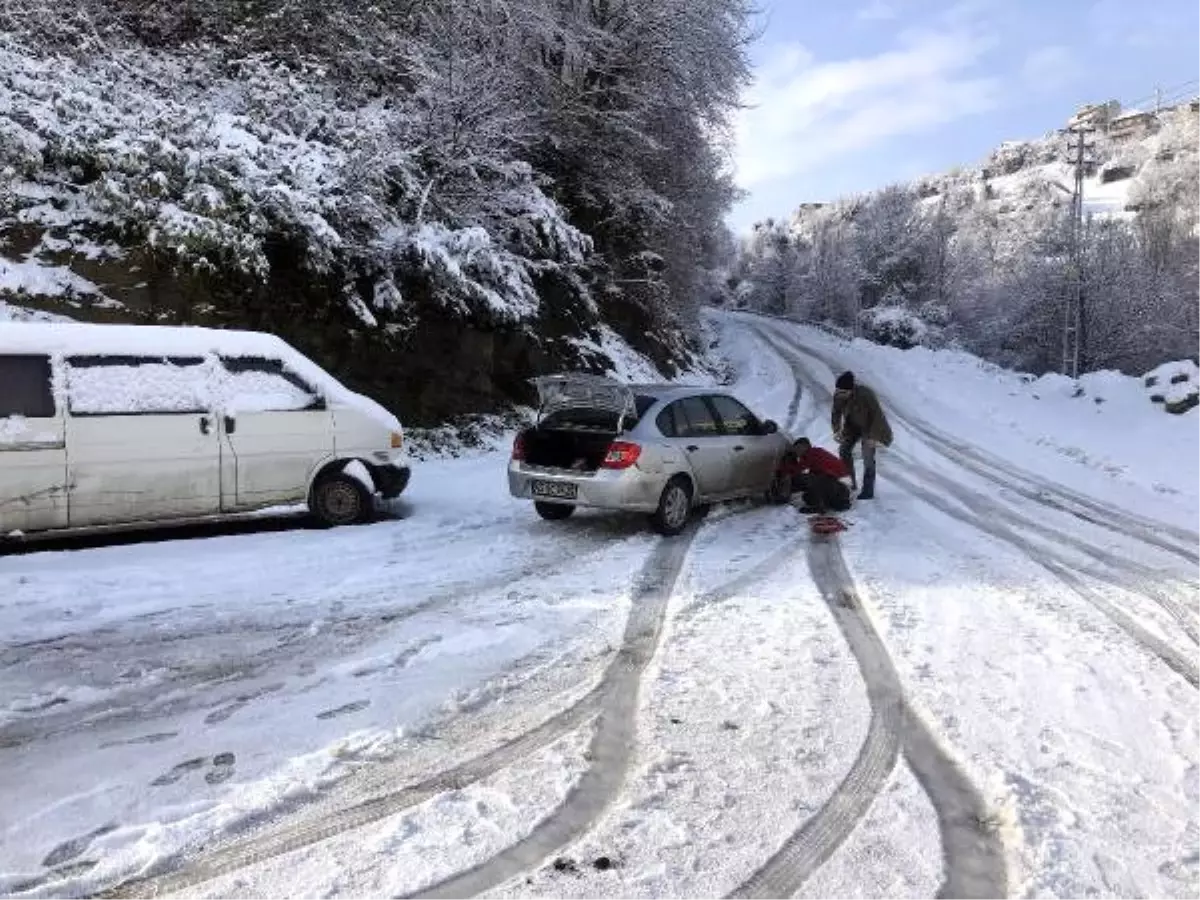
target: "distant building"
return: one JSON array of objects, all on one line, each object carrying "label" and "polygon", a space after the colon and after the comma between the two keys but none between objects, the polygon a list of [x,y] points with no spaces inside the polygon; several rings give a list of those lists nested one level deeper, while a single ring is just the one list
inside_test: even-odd
[{"label": "distant building", "polygon": [[1111,100],[1105,103],[1089,104],[1082,107],[1068,121],[1068,127],[1083,126],[1090,126],[1103,130],[1107,130],[1111,122],[1121,114],[1121,104],[1117,101]]},{"label": "distant building", "polygon": [[1123,141],[1141,138],[1154,133],[1159,129],[1159,123],[1158,116],[1151,112],[1132,111],[1115,118],[1109,123],[1108,132],[1111,139],[1115,141]]}]

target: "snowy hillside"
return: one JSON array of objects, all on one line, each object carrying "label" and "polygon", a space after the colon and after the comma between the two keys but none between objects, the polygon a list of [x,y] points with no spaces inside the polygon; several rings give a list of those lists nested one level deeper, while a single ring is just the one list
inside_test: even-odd
[{"label": "snowy hillside", "polygon": [[[311,3],[182,0],[178,3],[83,0],[64,13],[45,0],[29,0],[0,10],[0,306],[86,319],[232,326],[277,332],[355,386],[423,425],[528,400],[528,375],[561,368],[605,369],[605,326],[671,371],[695,356],[696,293],[713,253],[683,235],[709,233],[732,195],[700,127],[724,117],[743,79],[745,10],[728,0],[729,15],[699,16],[678,0],[635,14],[644,27],[628,29],[593,12],[532,0],[516,11],[486,3],[416,4],[395,0],[343,8]],[[581,90],[595,66],[625,59],[613,88],[625,97],[618,116],[607,115],[607,101]],[[679,178],[660,178],[664,159],[683,163]],[[564,52],[571,54],[571,70],[554,62]],[[634,34],[656,34],[655,42],[628,40]],[[648,74],[643,55],[659,61]]]},{"label": "snowy hillside", "polygon": [[[1074,181],[1065,134],[1053,133],[1039,140],[1006,142],[980,164],[830,203],[802,203],[790,217],[758,224],[745,241],[733,275],[739,305],[848,327],[857,324],[868,338],[901,346],[958,344],[1001,365],[1040,373],[1061,367],[1063,306],[1072,279],[1070,214]],[[1158,114],[1130,113],[1092,132],[1083,189],[1084,224],[1079,246],[1082,305],[1081,362],[1084,371],[1114,369],[1135,375],[1167,361],[1193,356],[1200,337],[1198,319],[1200,271],[1200,110],[1195,103],[1165,109]]]}]

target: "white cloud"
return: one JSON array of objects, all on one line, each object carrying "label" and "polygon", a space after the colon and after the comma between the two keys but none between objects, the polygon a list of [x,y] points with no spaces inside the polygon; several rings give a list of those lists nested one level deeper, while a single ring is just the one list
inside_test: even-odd
[{"label": "white cloud", "polygon": [[1031,90],[1046,91],[1075,83],[1082,75],[1082,66],[1070,49],[1060,45],[1050,45],[1032,50],[1026,57],[1021,67],[1020,74],[1022,80]]},{"label": "white cloud", "polygon": [[924,132],[942,124],[995,107],[1000,97],[1000,80],[975,74],[975,67],[991,43],[970,30],[905,32],[896,48],[875,56],[818,63],[806,49],[796,45],[782,46],[759,72],[757,81],[745,98],[748,108],[742,110],[735,125],[737,182],[749,190],[769,180],[800,174],[836,156],[862,150],[898,136]]},{"label": "white cloud", "polygon": [[898,17],[899,12],[895,5],[884,0],[873,0],[868,5],[860,9],[856,14],[856,19],[867,22],[884,21],[892,20]]}]

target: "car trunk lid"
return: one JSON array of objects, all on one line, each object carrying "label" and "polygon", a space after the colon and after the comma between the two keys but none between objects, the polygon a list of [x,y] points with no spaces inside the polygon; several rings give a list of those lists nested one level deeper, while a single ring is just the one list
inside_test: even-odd
[{"label": "car trunk lid", "polygon": [[578,373],[565,373],[556,375],[542,376],[532,379],[539,394],[539,418],[569,409],[591,409],[609,412],[620,418],[636,415],[636,406],[633,392],[629,387],[609,377]]}]

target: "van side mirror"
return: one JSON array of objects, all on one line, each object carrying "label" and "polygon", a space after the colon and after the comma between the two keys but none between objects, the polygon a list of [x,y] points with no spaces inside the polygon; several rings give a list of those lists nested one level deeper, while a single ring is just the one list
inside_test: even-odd
[{"label": "van side mirror", "polygon": [[778,426],[776,422],[769,419],[762,423],[762,432],[766,435],[774,434],[778,432]]}]

